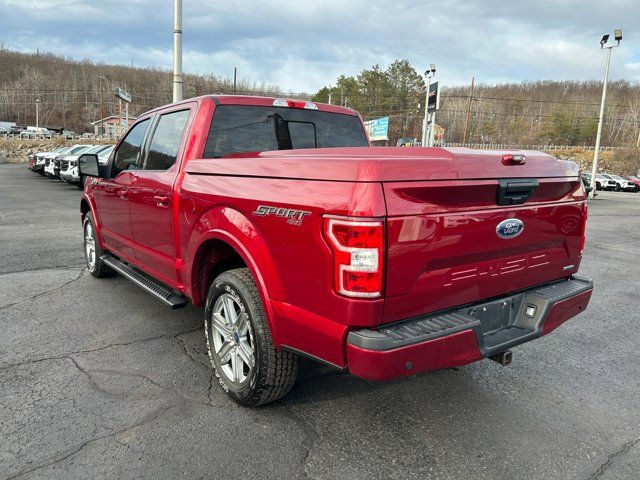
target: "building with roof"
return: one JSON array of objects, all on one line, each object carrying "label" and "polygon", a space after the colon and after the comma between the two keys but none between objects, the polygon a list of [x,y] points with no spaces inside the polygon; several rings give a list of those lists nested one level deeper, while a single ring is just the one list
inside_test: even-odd
[{"label": "building with roof", "polygon": [[[94,133],[97,135],[101,134],[116,135],[123,133],[130,125],[134,123],[137,117],[131,116],[127,118],[123,117],[122,116],[119,123],[117,115],[112,115],[99,120],[91,122],[94,128]],[[101,121],[103,126],[104,131],[100,133]]]}]

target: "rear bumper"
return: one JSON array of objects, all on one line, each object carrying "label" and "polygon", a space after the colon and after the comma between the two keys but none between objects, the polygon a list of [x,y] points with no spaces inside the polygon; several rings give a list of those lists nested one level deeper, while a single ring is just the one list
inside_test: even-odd
[{"label": "rear bumper", "polygon": [[573,277],[568,280],[564,280],[495,299],[433,315],[424,316],[384,326],[377,330],[364,329],[350,332],[347,338],[347,361],[349,370],[352,374],[370,380],[385,380],[435,370],[463,365],[488,357],[547,334],[586,308],[592,293],[593,283],[590,279]]}]

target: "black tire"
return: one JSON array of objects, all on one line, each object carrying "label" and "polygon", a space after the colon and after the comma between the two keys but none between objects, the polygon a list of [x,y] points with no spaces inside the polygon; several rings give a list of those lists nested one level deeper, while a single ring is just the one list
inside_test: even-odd
[{"label": "black tire", "polygon": [[[100,257],[105,253],[101,248],[98,242],[95,227],[95,222],[91,212],[88,212],[85,216],[83,222],[83,248],[88,271],[93,276],[97,278],[103,278],[112,276],[116,273],[111,268],[102,261]],[[93,262],[90,261],[90,257],[87,246],[88,240],[89,235],[93,240],[94,255]],[[91,233],[88,235],[89,227]]]},{"label": "black tire", "polygon": [[[220,384],[227,394],[240,405],[252,407],[263,405],[279,399],[290,391],[296,380],[298,369],[298,356],[292,353],[277,350],[272,339],[260,296],[251,274],[247,268],[238,268],[221,273],[210,285],[206,301],[204,322],[208,355]],[[246,322],[248,316],[248,330],[244,335],[252,349],[254,365],[247,371],[245,379],[238,383],[226,373],[233,361],[230,357],[229,364],[223,364],[215,348],[215,343],[223,341],[223,337],[213,325],[214,309],[220,300],[224,303],[223,295],[233,300],[238,307],[239,316]],[[232,336],[230,335],[220,348],[221,353],[225,344],[235,345],[235,350],[241,350],[239,338],[234,327]],[[244,368],[249,365],[240,363]]]},{"label": "black tire", "polygon": [[39,170],[37,173],[42,176],[45,176],[45,172],[43,170]]}]

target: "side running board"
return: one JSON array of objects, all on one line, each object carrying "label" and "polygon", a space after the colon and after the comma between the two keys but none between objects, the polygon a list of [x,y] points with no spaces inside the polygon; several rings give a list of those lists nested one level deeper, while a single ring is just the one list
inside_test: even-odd
[{"label": "side running board", "polygon": [[156,280],[148,275],[108,254],[105,254],[100,257],[103,262],[111,268],[161,301],[173,309],[184,308],[187,304],[187,299],[183,296],[174,292],[166,286]]}]

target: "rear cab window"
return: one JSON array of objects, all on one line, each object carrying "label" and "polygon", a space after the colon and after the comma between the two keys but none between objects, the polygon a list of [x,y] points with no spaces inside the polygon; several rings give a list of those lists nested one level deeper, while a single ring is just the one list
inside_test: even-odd
[{"label": "rear cab window", "polygon": [[304,148],[356,147],[364,147],[369,144],[360,120],[357,116],[306,109],[265,106],[220,105],[216,107],[204,153],[204,158],[219,158],[234,154],[275,150],[286,150]]}]

